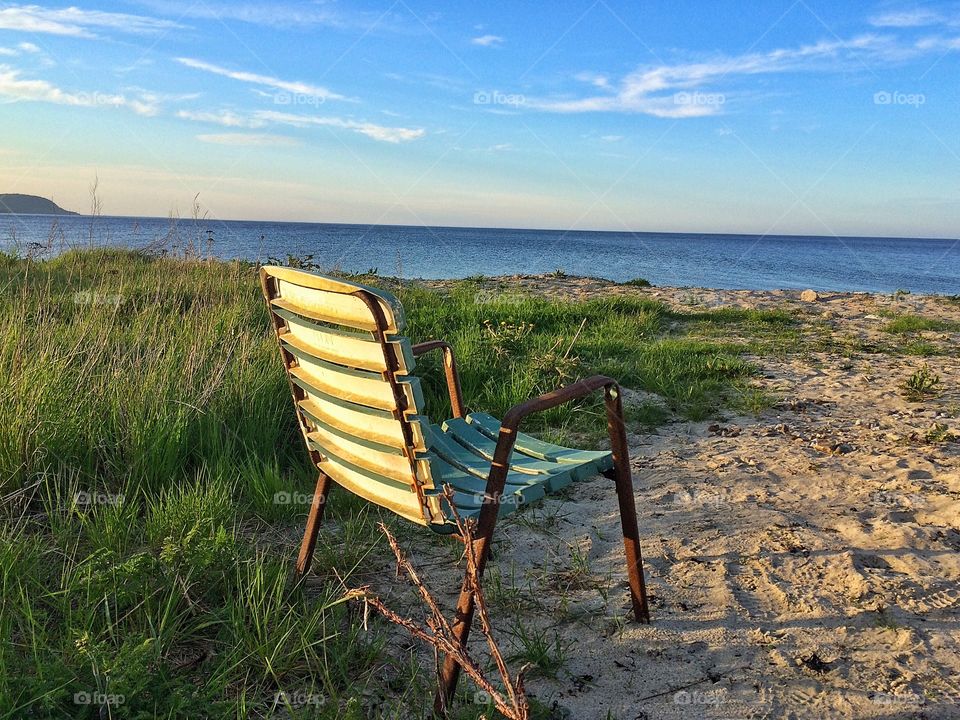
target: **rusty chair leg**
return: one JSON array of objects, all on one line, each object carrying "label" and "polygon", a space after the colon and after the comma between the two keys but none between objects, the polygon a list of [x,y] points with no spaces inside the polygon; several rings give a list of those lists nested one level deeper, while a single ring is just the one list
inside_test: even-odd
[{"label": "rusty chair leg", "polygon": [[313,494],[305,531],[296,565],[296,578],[300,578],[309,570],[312,560],[320,526],[322,521],[325,506],[331,484],[331,478],[321,471]]},{"label": "rusty chair leg", "polygon": [[623,534],[631,599],[634,615],[637,621],[646,623],[650,622],[643,570],[639,535],[625,427],[623,419],[622,404],[618,388],[608,386],[605,390],[605,401],[609,434],[614,464],[613,469],[603,474],[615,480]]},{"label": "rusty chair leg", "polygon": [[[462,647],[466,646],[474,615],[475,605],[475,597],[468,570],[463,583],[457,605],[452,629],[457,643]],[[436,717],[446,717],[446,710],[453,698],[460,675],[461,667],[452,657],[446,656],[441,667],[440,687],[435,698],[434,711]],[[493,527],[486,536],[478,536],[474,542],[474,552],[477,559],[478,581],[481,577],[490,554],[490,549]]]}]

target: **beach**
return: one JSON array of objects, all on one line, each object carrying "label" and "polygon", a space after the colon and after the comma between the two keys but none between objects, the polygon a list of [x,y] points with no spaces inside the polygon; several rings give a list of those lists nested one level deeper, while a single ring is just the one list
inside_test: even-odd
[{"label": "beach", "polygon": [[[630,615],[617,504],[610,480],[586,478],[500,521],[485,584],[495,634],[514,673],[525,667],[534,718],[957,718],[960,665],[960,391],[960,305],[956,297],[728,290],[656,287],[555,274],[414,281],[369,274],[343,277],[392,291],[403,301],[410,340],[449,339],[457,355],[466,406],[501,417],[516,403],[599,372],[621,380],[652,624],[637,625]],[[379,522],[387,526],[451,615],[463,572],[462,545],[340,490],[331,493],[310,574],[299,582],[293,568],[317,475],[303,447],[253,263],[150,255],[128,251],[84,250],[41,260],[0,255],[0,277],[7,288],[0,314],[0,369],[10,401],[0,404],[4,531],[0,536],[2,605],[12,641],[0,648],[0,708],[16,716],[25,708],[64,712],[91,702],[127,714],[228,717],[240,703],[255,717],[282,717],[291,707],[323,717],[407,718],[425,714],[436,690],[431,649],[344,596],[367,585],[401,615],[422,619],[420,600],[397,573]],[[609,446],[598,396],[525,421],[522,429],[554,442],[593,450]],[[439,424],[450,412],[439,358],[417,359],[426,412]],[[455,718],[495,717],[484,696],[462,680]],[[487,657],[476,631],[470,652]]]},{"label": "beach", "polygon": [[[543,704],[570,718],[960,718],[960,370],[956,361],[957,330],[921,334],[944,354],[923,359],[941,379],[942,393],[921,403],[906,400],[900,385],[920,364],[917,357],[884,352],[882,346],[905,341],[883,330],[893,312],[960,322],[960,304],[943,298],[830,293],[811,303],[799,300],[800,293],[625,287],[598,280],[529,276],[486,281],[487,288],[570,299],[618,292],[651,297],[676,307],[786,308],[803,326],[803,350],[780,357],[752,357],[763,370],[758,382],[778,396],[776,404],[755,417],[730,414],[721,420],[677,421],[629,437],[639,522],[653,617],[649,627],[631,622],[616,501],[611,482],[598,476],[501,523],[487,580],[496,634],[508,651],[522,655],[534,627],[558,662],[553,679],[532,671],[527,690]],[[410,553],[442,600],[453,605],[458,575],[450,548],[436,548],[434,558],[420,546]],[[411,595],[380,582],[390,602],[412,611]],[[832,349],[839,343],[852,349],[846,355]],[[528,640],[516,637],[521,625]]]}]

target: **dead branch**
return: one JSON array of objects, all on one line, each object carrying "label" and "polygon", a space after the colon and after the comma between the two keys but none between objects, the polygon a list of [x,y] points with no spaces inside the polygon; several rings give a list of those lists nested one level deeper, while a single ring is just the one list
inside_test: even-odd
[{"label": "dead branch", "polygon": [[402,627],[415,637],[431,646],[438,661],[443,654],[452,657],[471,680],[490,697],[498,711],[510,720],[529,720],[529,708],[524,689],[524,675],[527,667],[522,668],[515,679],[510,675],[501,652],[494,638],[480,581],[474,545],[473,526],[461,518],[454,503],[452,489],[448,484],[444,489],[444,494],[450,506],[461,537],[464,541],[467,565],[466,584],[473,593],[480,621],[480,629],[485,638],[505,690],[505,694],[497,690],[487,678],[478,664],[457,641],[451,627],[433,596],[386,526],[380,522],[379,527],[386,537],[397,560],[398,569],[406,574],[417,589],[429,613],[424,627],[411,619],[403,617],[392,610],[367,586],[348,590],[344,599],[364,601],[365,617],[368,607],[372,607],[390,622]]}]

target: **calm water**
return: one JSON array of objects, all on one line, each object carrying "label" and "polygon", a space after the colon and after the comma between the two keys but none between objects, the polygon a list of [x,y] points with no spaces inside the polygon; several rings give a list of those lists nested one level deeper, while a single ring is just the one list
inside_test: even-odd
[{"label": "calm water", "polygon": [[219,257],[255,260],[312,254],[321,265],[355,272],[376,268],[381,274],[435,278],[551,272],[560,268],[569,274],[603,277],[618,281],[642,277],[657,285],[758,289],[795,288],[883,292],[907,289],[916,293],[960,294],[960,240],[845,237],[721,235],[390,226],[234,221],[181,221],[174,226],[167,218],[103,217],[92,227],[87,217],[0,216],[0,247],[10,248],[13,238],[24,249],[31,243],[46,243],[53,233],[58,244],[85,246],[92,242],[140,248],[157,242],[180,248],[192,239],[211,240],[213,253]]}]

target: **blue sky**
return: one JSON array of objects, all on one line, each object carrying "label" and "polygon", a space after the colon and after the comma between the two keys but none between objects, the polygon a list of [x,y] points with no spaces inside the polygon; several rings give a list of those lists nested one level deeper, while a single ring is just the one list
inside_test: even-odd
[{"label": "blue sky", "polygon": [[0,191],[45,195],[72,209],[88,209],[90,183],[98,176],[105,214],[188,215],[194,196],[216,218],[667,231],[960,237],[960,4],[687,1],[518,3],[332,2],[259,3],[192,0],[80,1],[75,6],[0,3]]}]

